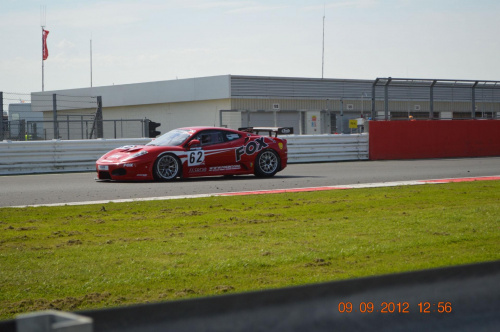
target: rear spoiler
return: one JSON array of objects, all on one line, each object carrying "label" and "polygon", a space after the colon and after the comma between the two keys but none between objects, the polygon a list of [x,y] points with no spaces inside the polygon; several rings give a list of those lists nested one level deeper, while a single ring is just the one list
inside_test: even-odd
[{"label": "rear spoiler", "polygon": [[281,135],[286,135],[293,134],[293,127],[243,127],[237,129],[241,131],[253,133],[258,134],[261,132],[267,132],[270,137],[272,137],[274,132],[274,136],[277,137],[279,133]]}]

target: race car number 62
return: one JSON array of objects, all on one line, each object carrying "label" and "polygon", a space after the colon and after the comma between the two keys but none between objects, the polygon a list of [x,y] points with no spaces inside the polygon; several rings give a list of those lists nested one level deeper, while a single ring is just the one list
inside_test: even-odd
[{"label": "race car number 62", "polygon": [[202,150],[198,150],[196,151],[192,151],[188,152],[188,166],[192,166],[201,165],[204,161],[204,156],[205,158],[204,151]]}]

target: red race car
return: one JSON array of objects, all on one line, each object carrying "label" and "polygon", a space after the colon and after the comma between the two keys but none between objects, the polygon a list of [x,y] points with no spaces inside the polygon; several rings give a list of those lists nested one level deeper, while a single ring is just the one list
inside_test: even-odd
[{"label": "red race car", "polygon": [[[261,177],[270,177],[287,167],[287,143],[285,139],[277,138],[278,134],[292,134],[294,129],[289,127],[279,128],[255,127],[241,128],[237,130],[213,127],[187,127],[172,130],[144,145],[124,146],[110,151],[97,160],[96,167],[99,180],[172,180],[178,177],[184,178],[206,176],[252,174]],[[265,131],[268,136],[258,134]]]}]

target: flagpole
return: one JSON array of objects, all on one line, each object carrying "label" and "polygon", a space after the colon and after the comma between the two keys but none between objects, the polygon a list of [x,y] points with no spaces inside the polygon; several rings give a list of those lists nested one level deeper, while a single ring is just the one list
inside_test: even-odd
[{"label": "flagpole", "polygon": [[44,59],[45,43],[44,45],[45,39],[45,34],[44,29],[46,22],[46,6],[42,5],[40,7],[40,17],[42,33],[42,81],[42,91],[44,91]]},{"label": "flagpole", "polygon": [[92,37],[91,35],[90,44],[90,87],[92,87]]},{"label": "flagpole", "polygon": [[322,74],[321,78],[323,79],[324,75],[324,53],[325,35],[325,21],[326,5],[324,5],[323,25],[323,29],[322,44]]},{"label": "flagpole", "polygon": [[42,93],[44,90],[44,58],[43,60],[44,56],[44,26],[42,26]]}]

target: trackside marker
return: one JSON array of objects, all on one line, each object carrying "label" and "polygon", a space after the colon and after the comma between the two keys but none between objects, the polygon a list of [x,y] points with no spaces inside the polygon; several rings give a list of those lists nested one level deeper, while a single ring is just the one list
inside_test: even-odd
[{"label": "trackside marker", "polygon": [[461,182],[484,181],[496,181],[500,180],[500,175],[495,176],[475,177],[461,178],[439,179],[404,181],[385,182],[379,183],[371,183],[336,186],[328,186],[304,188],[281,189],[238,192],[204,194],[190,195],[168,196],[126,199],[106,200],[80,202],[58,203],[33,205],[13,206],[19,208],[24,207],[57,206],[104,204],[111,203],[121,203],[147,201],[180,199],[208,197],[233,196],[284,193],[305,192],[335,190],[357,189],[368,188],[391,187],[413,185],[436,184]]}]

